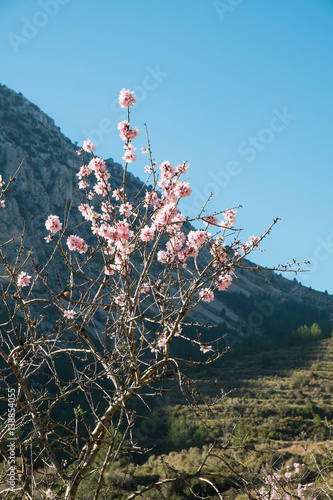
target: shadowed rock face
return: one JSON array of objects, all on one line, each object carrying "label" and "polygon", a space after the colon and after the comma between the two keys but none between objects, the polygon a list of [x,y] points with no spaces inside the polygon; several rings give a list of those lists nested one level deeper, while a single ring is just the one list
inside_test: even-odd
[{"label": "shadowed rock face", "polygon": [[[38,248],[38,258],[44,261],[50,250],[43,240],[47,233],[44,224],[48,214],[57,214],[63,221],[65,206],[72,202],[71,217],[73,223],[81,223],[82,219],[77,209],[79,202],[76,192],[77,176],[81,159],[75,152],[77,148],[55,125],[53,120],[22,96],[4,86],[0,86],[0,172],[5,180],[12,176],[23,158],[27,155],[24,165],[9,191],[5,196],[6,208],[1,210],[0,227],[2,242],[13,236],[20,236],[25,222],[26,230],[26,247]],[[246,315],[245,321],[252,312],[265,318],[270,316],[279,302],[287,303],[291,300],[314,306],[320,311],[326,311],[333,318],[333,297],[307,288],[268,271],[266,275],[269,281],[260,273],[243,270],[239,270],[237,274],[238,278],[227,292],[217,293],[215,302],[197,308],[193,318],[204,322],[225,323],[230,329],[239,330],[240,315],[236,300],[230,306],[230,301],[224,300],[225,294],[240,293],[253,307]],[[123,169],[110,158],[107,162],[111,175],[112,190],[121,185]],[[128,174],[129,199],[137,193],[142,183],[132,175]],[[257,327],[252,326],[252,330],[260,334],[260,320]],[[84,237],[84,227],[80,227],[79,234]],[[253,325],[255,325],[255,314],[253,314]],[[263,295],[266,301],[263,306]]]}]

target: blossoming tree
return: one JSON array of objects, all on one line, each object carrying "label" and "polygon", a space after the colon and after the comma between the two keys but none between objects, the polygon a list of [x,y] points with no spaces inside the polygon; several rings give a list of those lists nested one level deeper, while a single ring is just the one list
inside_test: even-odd
[{"label": "blossoming tree", "polygon": [[[3,425],[1,452],[6,461],[0,480],[1,498],[78,498],[79,483],[93,472],[99,473],[93,499],[99,498],[106,465],[117,459],[126,438],[134,449],[138,444],[131,438],[136,416],[127,403],[134,398],[145,399],[149,388],[152,394],[158,382],[172,378],[182,386],[193,383],[184,372],[184,368],[212,362],[223,355],[219,337],[207,343],[200,333],[200,325],[192,321],[191,314],[199,304],[213,301],[215,293],[227,290],[239,268],[246,267],[244,260],[269,232],[270,228],[260,237],[251,236],[245,243],[241,241],[239,231],[235,229],[236,211],[231,209],[208,215],[204,206],[195,221],[196,230],[180,210],[179,201],[191,195],[191,187],[186,177],[189,167],[187,161],[175,166],[165,160],[159,167],[153,158],[148,134],[142,153],[148,156],[147,181],[134,197],[128,197],[127,165],[136,161],[134,142],[140,132],[130,123],[130,109],[135,103],[134,93],[123,89],[119,97],[119,105],[127,111],[127,118],[117,125],[124,144],[124,169],[122,186],[115,187],[105,161],[95,155],[96,147],[88,138],[77,153],[81,163],[77,174],[80,193],[79,210],[83,218],[82,226],[71,229],[67,217],[46,213],[46,242],[50,247],[48,262],[40,263],[31,252],[24,253],[23,238],[14,261],[7,258],[5,245],[0,246],[0,256],[4,271],[1,281],[0,295],[5,313],[2,317],[0,355],[2,402],[9,401],[7,392],[15,388],[16,442],[16,459],[9,454],[8,425]],[[176,346],[178,339],[188,342],[197,351],[198,357],[178,357]],[[194,477],[209,484],[219,494],[212,477],[200,469]],[[199,330],[196,336],[188,335],[186,327],[195,323]],[[8,484],[8,470],[15,468],[15,482]]]}]

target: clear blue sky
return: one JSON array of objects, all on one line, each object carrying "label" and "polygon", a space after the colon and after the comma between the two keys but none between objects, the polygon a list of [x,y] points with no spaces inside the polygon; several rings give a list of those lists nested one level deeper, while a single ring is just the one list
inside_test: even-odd
[{"label": "clear blue sky", "polygon": [[[177,164],[186,159],[191,163],[190,180],[194,193],[193,201],[184,204],[184,212],[193,215],[211,190],[214,194],[210,212],[242,204],[243,208],[238,212],[238,227],[244,228],[244,237],[262,233],[276,215],[282,219],[263,245],[265,252],[255,254],[255,261],[270,267],[294,259],[311,261],[310,272],[296,276],[303,283],[316,289],[333,293],[332,169],[333,165],[333,0],[220,0],[129,0],[125,2],[110,0],[16,0],[12,2],[0,0],[0,82],[25,96],[53,118],[66,136],[80,144],[87,135],[98,141],[98,154],[122,162],[122,143],[116,130],[117,123],[126,117],[116,104],[119,91],[123,87],[136,90],[138,102],[132,113],[133,123],[142,133],[136,141],[138,148],[145,145],[143,122],[148,124],[155,158],[159,162],[167,160]],[[143,179],[145,157],[140,157],[130,170]]]}]

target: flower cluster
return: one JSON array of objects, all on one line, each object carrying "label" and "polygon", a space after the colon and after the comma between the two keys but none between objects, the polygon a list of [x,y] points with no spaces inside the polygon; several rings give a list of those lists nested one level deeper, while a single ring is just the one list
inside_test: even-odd
[{"label": "flower cluster", "polygon": [[236,221],[236,214],[235,210],[229,210],[224,213],[224,217],[225,221],[223,222],[221,222],[221,226],[227,228],[232,228],[234,225]]},{"label": "flower cluster", "polygon": [[285,472],[277,473],[275,472],[264,477],[263,480],[266,486],[262,487],[259,492],[258,500],[291,500],[296,497],[300,500],[317,500],[313,492],[314,483],[301,483],[300,479],[304,478],[306,468],[304,464],[295,463],[293,464],[294,470],[287,464]]},{"label": "flower cluster", "polygon": [[68,310],[64,311],[64,317],[67,319],[73,319],[75,315],[76,314],[74,310]]},{"label": "flower cluster", "polygon": [[199,293],[200,298],[205,302],[210,302],[214,300],[214,292],[207,288],[203,288]]},{"label": "flower cluster", "polygon": [[22,288],[30,285],[31,280],[31,276],[27,274],[28,273],[22,271],[18,276],[17,279],[17,284],[19,288]]},{"label": "flower cluster", "polygon": [[123,88],[120,92],[119,99],[119,103],[121,107],[126,108],[135,104],[135,97],[134,92],[132,92],[129,90],[125,90],[125,88]]},{"label": "flower cluster", "polygon": [[96,146],[89,140],[91,139],[88,139],[83,142],[83,150],[87,152],[91,152],[96,150]]},{"label": "flower cluster", "polygon": [[231,285],[232,281],[232,277],[231,275],[227,273],[228,274],[218,276],[218,278],[216,282],[216,286],[219,291],[224,291]]},{"label": "flower cluster", "polygon": [[135,139],[138,135],[139,131],[137,128],[133,129],[130,126],[129,122],[126,120],[123,121],[118,123],[118,129],[120,132],[120,136],[122,140],[130,140]]},{"label": "flower cluster", "polygon": [[50,215],[46,221],[45,223],[46,229],[50,231],[51,233],[55,234],[62,229],[62,224],[60,221],[58,216],[54,215]]},{"label": "flower cluster", "polygon": [[80,253],[86,253],[88,250],[88,246],[83,239],[79,237],[74,235],[70,235],[67,239],[67,245],[70,251],[77,251]]},{"label": "flower cluster", "polygon": [[260,242],[260,238],[257,236],[253,236],[253,235],[249,237],[248,242],[249,246],[253,245],[254,246],[258,246],[259,242]]},{"label": "flower cluster", "polygon": [[137,157],[135,153],[134,152],[136,148],[132,147],[134,146],[130,144],[124,146],[125,152],[123,157],[121,158],[127,162],[128,163],[135,162]]},{"label": "flower cluster", "polygon": [[[236,221],[236,210],[228,210],[223,213],[223,221],[218,221],[216,214],[204,215],[198,218],[204,225],[204,229],[184,229],[185,217],[178,209],[182,199],[190,196],[192,191],[189,182],[183,176],[188,172],[189,166],[187,162],[174,166],[168,160],[161,163],[158,171],[158,164],[151,159],[147,171],[154,174],[154,185],[144,193],[144,200],[136,196],[132,202],[127,201],[126,182],[126,172],[127,164],[136,161],[135,147],[130,142],[138,136],[139,130],[131,126],[129,119],[129,107],[135,103],[134,93],[123,88],[119,96],[120,107],[128,108],[128,119],[118,123],[121,139],[125,141],[123,158],[126,162],[123,187],[112,190],[111,175],[103,158],[95,156],[96,146],[88,139],[84,141],[80,154],[84,151],[91,154],[91,159],[87,162],[82,154],[82,164],[77,174],[79,188],[85,190],[86,200],[79,205],[78,209],[85,221],[90,223],[91,231],[99,240],[101,251],[101,258],[104,264],[105,279],[116,280],[126,275],[133,266],[131,256],[143,248],[147,250],[154,247],[154,259],[160,264],[184,270],[195,276],[194,268],[200,277],[197,257],[205,247],[210,251],[211,261],[207,268],[210,279],[199,278],[193,290],[189,284],[182,293],[188,293],[190,299],[209,303],[214,300],[216,291],[224,292],[232,283],[232,269],[234,260],[242,253],[246,256],[260,241],[259,237],[251,236],[246,244],[242,244],[238,241],[230,248],[225,245],[226,230],[232,228]],[[69,251],[88,252],[88,246],[84,239],[72,234],[66,238]],[[57,215],[50,215],[44,224],[51,234],[45,240],[50,241],[56,233],[62,230],[62,224]],[[116,285],[113,303],[119,309],[130,303],[120,286]],[[160,335],[155,345],[161,353],[168,339],[180,334],[181,326],[177,324],[177,332],[168,337],[165,333]],[[140,294],[154,295],[151,285],[146,281],[141,284]],[[75,313],[72,309],[64,312],[66,319],[72,319]],[[200,350],[205,353],[213,348],[200,343]],[[213,227],[216,232],[215,236],[208,232],[208,227]],[[94,197],[99,208],[95,209],[91,201]],[[147,148],[141,148],[143,154],[151,151]],[[162,288],[158,293],[163,296]]]}]

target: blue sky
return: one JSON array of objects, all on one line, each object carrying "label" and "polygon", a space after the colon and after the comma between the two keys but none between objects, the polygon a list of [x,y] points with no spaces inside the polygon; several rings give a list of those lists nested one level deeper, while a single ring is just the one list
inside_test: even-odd
[{"label": "blue sky", "polygon": [[[66,136],[80,143],[88,136],[98,143],[98,154],[122,163],[123,146],[116,129],[117,123],[126,117],[117,104],[118,91],[123,87],[135,90],[138,102],[132,113],[132,123],[141,130],[136,146],[145,146],[144,123],[148,124],[154,157],[159,162],[167,160],[177,164],[186,159],[191,163],[190,180],[194,196],[183,205],[184,212],[193,216],[211,190],[214,195],[208,212],[243,205],[237,214],[237,226],[244,229],[244,241],[250,235],[263,233],[275,216],[282,219],[262,245],[264,252],[253,253],[253,260],[266,266],[306,259],[310,260],[309,272],[296,275],[300,282],[315,289],[333,293],[332,169],[333,165],[333,64],[333,0],[219,0],[139,0],[116,1],[110,0],[18,0],[11,2],[0,1],[0,82],[25,96],[53,118]],[[144,178],[145,157],[140,157],[130,170],[139,177]]]}]

